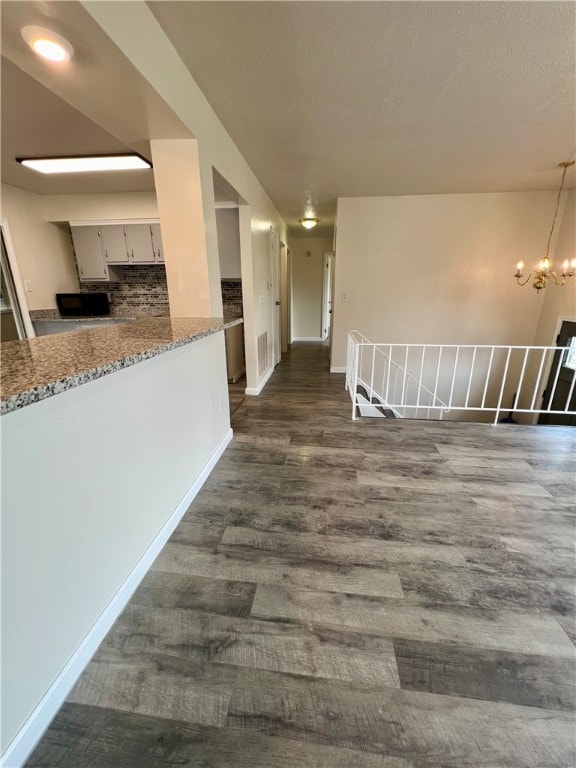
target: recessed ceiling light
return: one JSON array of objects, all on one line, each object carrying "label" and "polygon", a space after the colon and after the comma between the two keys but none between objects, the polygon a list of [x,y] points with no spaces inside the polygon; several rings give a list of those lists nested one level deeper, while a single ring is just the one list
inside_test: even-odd
[{"label": "recessed ceiling light", "polygon": [[71,44],[64,38],[51,30],[37,26],[24,26],[21,31],[21,35],[26,42],[37,54],[43,58],[53,62],[63,62],[68,60],[73,56],[74,50]]},{"label": "recessed ceiling light", "polygon": [[137,154],[125,154],[121,155],[85,156],[52,158],[17,158],[17,162],[33,170],[46,174],[72,173],[150,169],[152,165],[149,161]]},{"label": "recessed ceiling light", "polygon": [[304,218],[299,220],[299,221],[302,226],[306,229],[311,229],[315,227],[319,222],[319,219],[312,217],[308,217]]}]

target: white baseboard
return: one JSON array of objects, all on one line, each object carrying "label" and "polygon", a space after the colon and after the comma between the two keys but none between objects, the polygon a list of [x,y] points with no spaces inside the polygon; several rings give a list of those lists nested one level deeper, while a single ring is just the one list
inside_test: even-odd
[{"label": "white baseboard", "polygon": [[330,373],[346,373],[346,367],[334,366],[335,367],[330,367]]},{"label": "white baseboard", "polygon": [[246,370],[247,369],[243,368],[231,378],[228,379],[229,382],[235,383],[245,374]]},{"label": "white baseboard", "polygon": [[274,370],[274,364],[268,368],[257,388],[245,388],[245,394],[248,395],[255,396],[259,395],[264,387],[268,381]]},{"label": "white baseboard", "polygon": [[115,621],[120,615],[134,592],[205,482],[213,468],[233,437],[233,432],[230,428],[206,463],[198,476],[119,589],[83,640],[53,683],[4,752],[0,759],[0,767],[5,768],[21,768],[66,698],[69,692],[92,657]]},{"label": "white baseboard", "polygon": [[323,338],[319,337],[293,337],[292,341],[295,342],[321,342]]}]

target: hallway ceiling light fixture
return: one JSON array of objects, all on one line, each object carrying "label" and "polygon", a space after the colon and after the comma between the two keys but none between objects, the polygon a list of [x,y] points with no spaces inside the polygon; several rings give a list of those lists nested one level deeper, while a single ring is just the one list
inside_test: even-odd
[{"label": "hallway ceiling light fixture", "polygon": [[21,36],[34,52],[41,57],[52,62],[61,63],[67,61],[73,57],[74,50],[71,44],[64,38],[60,35],[46,28],[37,26],[26,26],[21,29]]},{"label": "hallway ceiling light fixture", "polygon": [[319,219],[312,217],[307,217],[300,219],[299,222],[305,229],[311,229],[315,227],[319,223]]},{"label": "hallway ceiling light fixture", "polygon": [[46,174],[117,171],[128,170],[147,170],[152,168],[151,163],[140,155],[132,153],[116,155],[62,157],[46,158],[16,158],[17,162],[35,171]]},{"label": "hallway ceiling light fixture", "polygon": [[559,279],[556,273],[551,267],[551,261],[549,257],[550,246],[554,230],[560,202],[565,177],[568,167],[574,165],[576,161],[565,161],[558,164],[563,170],[562,179],[558,193],[557,203],[548,240],[547,248],[545,257],[539,261],[537,269],[531,272],[526,279],[522,282],[524,265],[523,261],[518,262],[515,277],[518,285],[525,286],[534,276],[533,288],[538,292],[546,287],[548,280],[552,279],[555,284],[561,286],[566,285],[569,279],[575,275],[576,265],[576,257],[570,261],[565,260],[562,265],[562,272]]}]

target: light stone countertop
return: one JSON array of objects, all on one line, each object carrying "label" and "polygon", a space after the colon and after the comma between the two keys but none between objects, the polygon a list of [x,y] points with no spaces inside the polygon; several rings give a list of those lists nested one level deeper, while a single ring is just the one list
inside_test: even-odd
[{"label": "light stone countertop", "polygon": [[1,343],[1,413],[6,414],[88,382],[243,322],[242,316],[221,318],[188,318],[160,317],[135,320],[120,324],[40,337],[33,339]]},{"label": "light stone countertop", "polygon": [[161,317],[169,317],[169,310],[155,312],[151,312],[148,307],[123,307],[121,308],[111,308],[109,315],[93,316],[62,316],[57,309],[30,310],[30,317],[32,322],[37,321],[79,322],[109,320],[133,320],[142,318]]}]

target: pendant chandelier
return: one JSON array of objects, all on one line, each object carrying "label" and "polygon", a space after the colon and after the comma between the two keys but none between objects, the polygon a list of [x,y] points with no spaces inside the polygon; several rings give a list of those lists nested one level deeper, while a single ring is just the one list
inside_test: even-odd
[{"label": "pendant chandelier", "polygon": [[563,168],[562,180],[560,186],[554,215],[548,241],[546,253],[545,257],[539,261],[537,269],[533,270],[522,282],[524,264],[521,260],[517,265],[517,269],[515,276],[518,285],[525,286],[534,276],[533,288],[538,292],[545,288],[549,279],[559,286],[566,285],[569,279],[575,275],[576,265],[576,257],[570,261],[565,260],[562,265],[562,270],[560,278],[551,267],[551,261],[549,257],[550,246],[555,226],[560,203],[561,195],[567,169],[575,163],[575,161],[566,161],[559,164],[559,167]]}]

